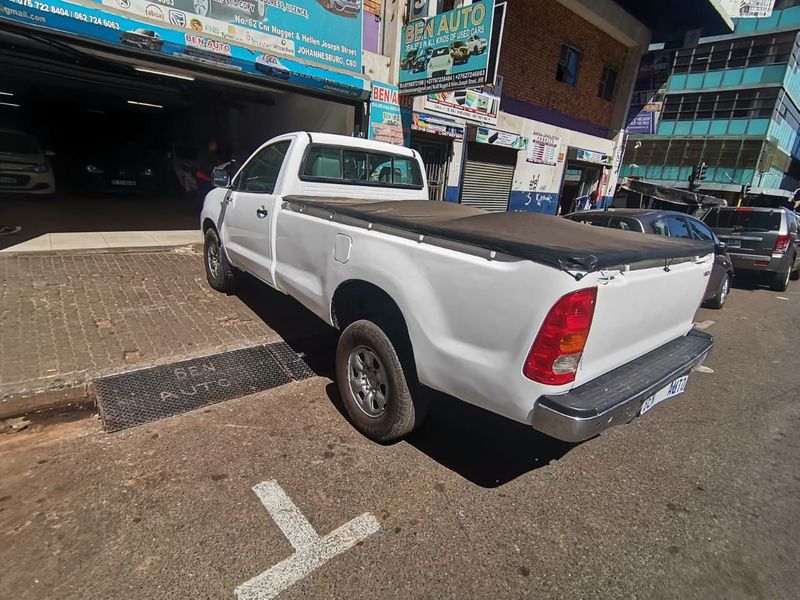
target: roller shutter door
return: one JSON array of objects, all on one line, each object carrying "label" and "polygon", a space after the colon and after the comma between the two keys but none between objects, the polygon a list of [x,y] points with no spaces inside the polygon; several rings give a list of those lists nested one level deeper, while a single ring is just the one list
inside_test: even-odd
[{"label": "roller shutter door", "polygon": [[514,175],[515,167],[511,165],[498,164],[489,162],[467,160],[465,166],[461,198],[462,204],[484,209],[488,211],[499,212],[507,211]]}]

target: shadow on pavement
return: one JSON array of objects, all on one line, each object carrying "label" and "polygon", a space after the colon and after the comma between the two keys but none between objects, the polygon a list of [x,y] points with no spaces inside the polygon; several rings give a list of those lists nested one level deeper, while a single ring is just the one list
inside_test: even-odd
[{"label": "shadow on pavement", "polygon": [[[562,456],[574,446],[540,434],[528,426],[509,420],[441,393],[432,393],[430,410],[427,420],[420,429],[407,438],[407,442],[437,462],[479,486],[490,488],[501,486],[525,473],[546,465]],[[248,276],[236,294],[265,324],[276,332],[298,353],[302,353],[310,367],[319,375],[330,379],[334,378],[335,355],[338,333],[295,300],[274,290]],[[325,388],[330,401],[343,417],[347,416],[336,386],[333,382]]]},{"label": "shadow on pavement", "polygon": [[537,432],[530,427],[505,418],[447,395],[436,393],[431,397],[430,412],[425,423],[406,440],[410,444],[439,463],[477,485],[488,488],[501,486],[526,473],[544,466],[566,454],[575,445],[560,441]]},{"label": "shadow on pavement", "polygon": [[21,226],[19,233],[0,237],[0,250],[49,233],[172,230],[199,230],[200,201],[185,200],[168,196],[156,196],[109,194],[101,196],[60,192],[54,197],[45,196],[0,194],[0,225]]}]

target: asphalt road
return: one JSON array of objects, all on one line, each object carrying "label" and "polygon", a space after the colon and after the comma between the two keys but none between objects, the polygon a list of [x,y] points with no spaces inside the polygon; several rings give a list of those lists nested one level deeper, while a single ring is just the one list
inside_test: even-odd
[{"label": "asphalt road", "polygon": [[330,380],[320,377],[115,434],[103,434],[96,418],[89,414],[32,422],[22,431],[0,435],[0,595],[9,598],[234,598],[234,588],[290,556],[294,550],[251,488],[260,482],[275,480],[321,536],[366,512],[375,516],[381,528],[287,588],[280,598],[797,598],[800,587],[800,358],[800,283],[783,295],[763,289],[735,289],[724,311],[700,310],[697,317],[716,336],[717,348],[706,364],[713,372],[695,372],[685,394],[657,406],[642,418],[578,446],[559,443],[515,424],[445,398],[438,401],[426,426],[408,441],[382,447],[364,439],[342,418]]}]

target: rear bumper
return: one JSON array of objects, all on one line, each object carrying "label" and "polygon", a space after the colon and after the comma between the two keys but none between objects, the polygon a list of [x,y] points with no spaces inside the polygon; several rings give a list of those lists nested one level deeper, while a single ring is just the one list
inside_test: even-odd
[{"label": "rear bumper", "polygon": [[560,440],[578,442],[590,439],[610,427],[630,422],[639,412],[643,403],[656,392],[676,379],[687,374],[702,363],[713,347],[713,338],[705,332],[694,330],[690,333],[565,394],[540,397],[534,410],[532,425],[535,429]]},{"label": "rear bumper", "polygon": [[756,271],[779,272],[784,265],[784,254],[774,258],[771,254],[764,255],[736,254],[729,251],[729,256],[736,271]]}]

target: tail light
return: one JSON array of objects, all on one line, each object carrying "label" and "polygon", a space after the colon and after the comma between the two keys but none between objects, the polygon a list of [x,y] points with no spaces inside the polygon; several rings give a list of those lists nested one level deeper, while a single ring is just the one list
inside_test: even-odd
[{"label": "tail light", "polygon": [[573,292],[563,297],[551,308],[540,329],[523,367],[523,374],[531,380],[548,385],[563,385],[573,382],[587,340],[593,317],[596,302],[597,288],[589,288]]},{"label": "tail light", "polygon": [[790,235],[779,235],[776,242],[773,252],[782,254],[788,251],[790,245],[792,240]]}]

